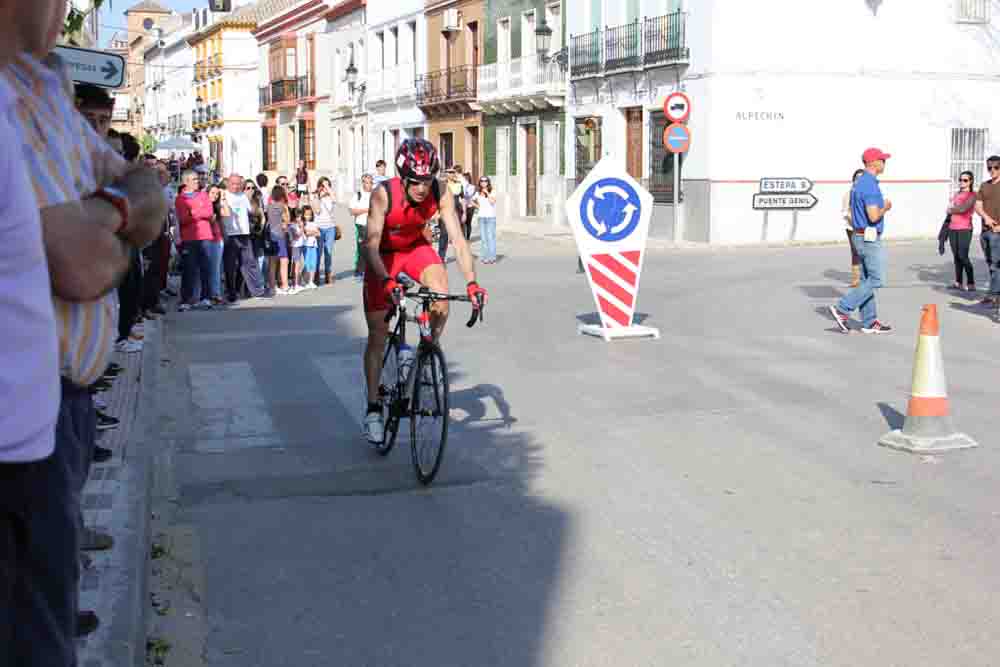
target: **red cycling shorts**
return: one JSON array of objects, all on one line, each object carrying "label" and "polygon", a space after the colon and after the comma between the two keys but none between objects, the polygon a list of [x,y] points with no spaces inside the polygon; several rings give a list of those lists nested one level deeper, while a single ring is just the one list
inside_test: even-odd
[{"label": "red cycling shorts", "polygon": [[[443,264],[435,249],[429,243],[419,243],[408,250],[379,254],[389,275],[394,278],[401,272],[405,272],[409,277],[419,282],[425,269],[433,264]],[[377,277],[373,271],[366,270],[363,288],[363,296],[365,312],[369,313],[389,310],[390,300],[384,289],[383,281]]]}]

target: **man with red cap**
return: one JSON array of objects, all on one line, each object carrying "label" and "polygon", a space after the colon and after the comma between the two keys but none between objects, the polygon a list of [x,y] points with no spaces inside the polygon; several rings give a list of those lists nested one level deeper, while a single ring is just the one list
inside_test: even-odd
[{"label": "man with red cap", "polygon": [[883,276],[883,259],[881,241],[884,225],[884,216],[892,207],[891,201],[884,198],[879,186],[878,176],[885,171],[885,161],[891,156],[878,148],[865,149],[862,158],[866,170],[855,182],[851,190],[850,201],[853,225],[852,243],[861,260],[862,278],[858,286],[849,292],[835,305],[830,305],[829,310],[842,332],[849,333],[849,316],[855,310],[860,309],[863,333],[886,333],[892,330],[890,326],[878,320],[875,295],[875,290],[882,286]]}]

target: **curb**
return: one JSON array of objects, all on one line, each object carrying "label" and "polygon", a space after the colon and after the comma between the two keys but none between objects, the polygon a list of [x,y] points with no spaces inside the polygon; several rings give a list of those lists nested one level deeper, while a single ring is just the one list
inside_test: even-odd
[{"label": "curb", "polygon": [[164,321],[160,319],[154,326],[147,325],[140,374],[140,385],[132,438],[125,455],[125,473],[129,480],[126,504],[129,509],[126,521],[127,534],[121,537],[123,561],[119,576],[122,593],[117,599],[109,626],[106,657],[110,665],[125,667],[146,667],[147,612],[149,605],[149,555],[151,532],[152,469],[153,453],[149,449],[149,436],[155,411],[154,390],[157,382]]}]

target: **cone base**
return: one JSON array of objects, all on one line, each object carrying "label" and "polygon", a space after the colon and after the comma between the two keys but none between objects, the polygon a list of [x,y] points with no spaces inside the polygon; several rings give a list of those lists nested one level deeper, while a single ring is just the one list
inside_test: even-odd
[{"label": "cone base", "polygon": [[955,433],[944,436],[920,437],[906,434],[901,430],[896,429],[881,438],[878,443],[881,446],[912,453],[932,453],[979,447],[978,443],[964,433]]}]

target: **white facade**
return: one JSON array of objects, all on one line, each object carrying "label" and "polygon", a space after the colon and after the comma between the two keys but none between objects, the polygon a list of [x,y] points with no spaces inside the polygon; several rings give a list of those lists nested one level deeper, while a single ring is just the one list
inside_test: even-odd
[{"label": "white facade", "polygon": [[[327,23],[328,45],[330,56],[328,62],[331,68],[330,127],[331,158],[334,184],[341,202],[360,189],[360,177],[367,172],[374,172],[374,161],[368,148],[368,129],[367,94],[360,89],[361,84],[367,85],[368,71],[366,46],[366,30],[364,9],[351,12]],[[358,72],[357,81],[358,87],[352,96],[346,78],[347,68],[352,61]],[[317,126],[322,119],[317,118]]]},{"label": "white facade", "polygon": [[393,173],[393,159],[398,143],[415,136],[426,136],[426,118],[416,104],[415,77],[426,72],[428,48],[423,0],[400,0],[396,2],[371,2],[367,8],[367,24],[368,70],[365,97],[369,121],[369,163],[364,170],[374,171],[374,163],[381,158],[387,162],[389,175]]},{"label": "white facade", "polygon": [[191,111],[195,107],[192,83],[194,57],[193,50],[187,42],[193,28],[190,17],[175,30],[163,36],[161,44],[155,44],[144,53],[145,73],[144,130],[159,142],[172,137],[189,137],[191,132]]},{"label": "white facade", "polygon": [[262,165],[262,152],[258,113],[257,70],[257,52],[256,41],[250,33],[242,30],[224,30],[223,35],[223,99],[221,103],[222,126],[216,133],[223,137],[222,165],[225,173],[239,173],[247,177],[260,172]]},{"label": "white facade", "polygon": [[[984,0],[951,0],[921,3],[918,11],[908,3],[870,3],[865,0],[843,0],[834,4],[817,0],[772,0],[767,7],[738,0],[704,0],[685,4],[690,65],[644,70],[633,85],[629,74],[582,82],[574,79],[577,96],[569,102],[567,123],[588,115],[602,119],[601,153],[625,160],[628,130],[623,109],[637,106],[643,108],[643,177],[651,176],[651,114],[660,110],[666,94],[680,87],[690,96],[692,146],[683,168],[682,228],[674,230],[670,206],[657,206],[651,232],[654,236],[720,243],[754,243],[785,240],[839,240],[843,234],[839,211],[841,198],[866,146],[877,146],[893,154],[883,178],[883,190],[895,203],[885,229],[889,238],[936,235],[956,171],[970,166],[982,178],[984,157],[1000,150],[1000,119],[991,102],[1000,91],[1000,56],[993,47],[1000,25]],[[766,177],[808,177],[817,183],[813,191],[819,202],[811,211],[763,213],[750,208],[759,179]],[[616,25],[626,4],[605,0],[608,17],[589,17],[589,10],[569,15],[571,34],[586,33],[596,25]],[[566,153],[572,175],[577,141],[573,132],[567,133]],[[639,16],[654,16],[665,4],[643,2]]]}]

